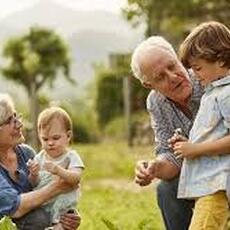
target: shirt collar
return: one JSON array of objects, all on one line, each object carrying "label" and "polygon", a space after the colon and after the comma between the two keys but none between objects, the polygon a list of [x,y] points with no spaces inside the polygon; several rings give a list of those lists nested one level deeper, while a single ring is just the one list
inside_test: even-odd
[{"label": "shirt collar", "polygon": [[212,82],[208,85],[205,87],[205,91],[207,91],[211,90],[216,87],[223,86],[229,84],[230,84],[230,75],[227,75],[227,76],[220,79],[216,80]]}]

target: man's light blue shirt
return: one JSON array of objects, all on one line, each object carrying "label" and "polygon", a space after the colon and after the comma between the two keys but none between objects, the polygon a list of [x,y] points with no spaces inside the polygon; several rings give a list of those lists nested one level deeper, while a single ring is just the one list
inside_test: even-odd
[{"label": "man's light blue shirt", "polygon": [[[192,128],[190,132],[189,139],[191,143],[198,143],[206,141],[213,141],[221,138],[229,134],[230,124],[230,77],[229,75],[213,82],[206,87],[204,95],[202,97],[199,110],[196,117]],[[220,155],[212,156],[204,156],[193,159],[184,159],[181,171],[178,192],[178,198],[194,198],[212,194],[220,190],[226,190],[227,186],[227,178],[230,168],[230,155],[228,154],[224,155],[220,153]]]}]

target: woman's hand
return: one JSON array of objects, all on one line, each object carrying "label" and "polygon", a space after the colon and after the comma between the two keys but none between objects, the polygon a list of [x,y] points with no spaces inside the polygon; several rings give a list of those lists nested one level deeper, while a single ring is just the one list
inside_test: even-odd
[{"label": "woman's hand", "polygon": [[61,215],[60,219],[60,223],[61,223],[63,228],[65,229],[63,230],[76,230],[80,225],[81,221],[81,217],[79,213],[75,210],[74,211],[70,213],[68,212]]}]

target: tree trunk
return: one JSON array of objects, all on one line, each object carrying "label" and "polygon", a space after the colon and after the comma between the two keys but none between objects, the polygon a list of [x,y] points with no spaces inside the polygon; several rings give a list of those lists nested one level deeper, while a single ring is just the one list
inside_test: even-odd
[{"label": "tree trunk", "polygon": [[38,99],[36,93],[36,84],[35,82],[31,82],[29,91],[30,91],[29,95],[30,113],[30,118],[32,125],[31,131],[30,134],[31,135],[30,138],[32,147],[38,150],[39,145],[37,131],[37,125],[38,109]]},{"label": "tree trunk", "polygon": [[128,146],[132,146],[133,145],[132,141],[131,124],[131,92],[130,81],[130,77],[128,76],[124,77],[123,78],[123,86],[124,104],[124,112],[126,123],[126,135],[128,143]]}]

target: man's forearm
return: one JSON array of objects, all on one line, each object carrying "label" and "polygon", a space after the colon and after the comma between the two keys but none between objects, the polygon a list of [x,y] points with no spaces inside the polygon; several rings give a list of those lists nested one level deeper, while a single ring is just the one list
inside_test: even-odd
[{"label": "man's forearm", "polygon": [[172,179],[177,176],[178,176],[180,172],[180,168],[167,159],[163,157],[160,156],[156,158],[156,166],[155,177],[156,177],[163,180],[168,180]]}]

